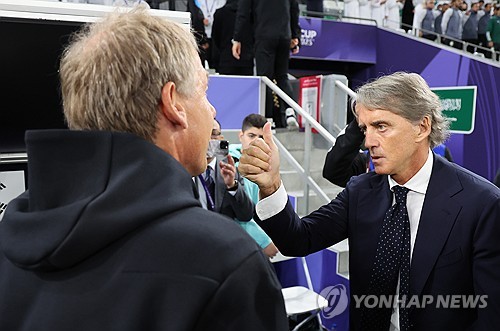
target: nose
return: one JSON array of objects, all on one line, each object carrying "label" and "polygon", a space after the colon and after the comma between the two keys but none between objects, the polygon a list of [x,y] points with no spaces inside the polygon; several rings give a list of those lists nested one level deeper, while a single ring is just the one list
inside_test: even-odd
[{"label": "nose", "polygon": [[213,105],[209,102],[208,105],[209,103],[209,110],[211,113],[213,118],[217,117],[216,116],[216,110]]},{"label": "nose", "polygon": [[369,129],[368,128],[365,132],[365,147],[369,149],[373,148],[371,147],[376,147],[378,143],[378,141],[373,131]]}]

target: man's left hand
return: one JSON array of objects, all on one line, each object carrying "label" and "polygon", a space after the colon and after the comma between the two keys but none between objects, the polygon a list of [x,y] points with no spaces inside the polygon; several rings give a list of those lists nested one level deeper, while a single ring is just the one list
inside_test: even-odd
[{"label": "man's left hand", "polygon": [[220,173],[223,178],[225,184],[228,189],[234,187],[235,183],[236,173],[236,168],[234,164],[234,159],[230,156],[232,155],[228,155],[227,158],[228,163],[222,162],[224,161],[219,161]]}]

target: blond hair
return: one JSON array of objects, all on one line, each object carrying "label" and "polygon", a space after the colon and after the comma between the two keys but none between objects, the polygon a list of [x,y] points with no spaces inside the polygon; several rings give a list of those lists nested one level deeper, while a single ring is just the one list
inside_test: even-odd
[{"label": "blond hair", "polygon": [[76,130],[101,130],[129,132],[153,142],[156,133],[162,87],[168,82],[173,82],[181,95],[186,96],[192,95],[196,77],[196,61],[199,61],[195,39],[188,29],[163,18],[151,16],[146,9],[140,7],[125,13],[114,12],[101,21],[87,25],[78,33],[74,35],[71,43],[64,52],[60,64],[60,75],[64,114],[69,127]]}]

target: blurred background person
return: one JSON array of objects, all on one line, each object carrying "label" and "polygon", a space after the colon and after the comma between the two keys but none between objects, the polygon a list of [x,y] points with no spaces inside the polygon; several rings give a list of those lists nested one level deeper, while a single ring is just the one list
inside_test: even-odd
[{"label": "blurred background person", "polygon": [[[360,16],[359,11],[359,4],[358,0],[344,0],[344,16],[356,18]],[[349,19],[342,20],[347,22],[358,23],[358,20],[351,18],[347,18]]]},{"label": "blurred background person", "polygon": [[443,34],[441,25],[444,13],[448,10],[450,6],[448,2],[447,3],[446,1],[441,3],[441,7],[439,9],[440,12],[435,19],[434,26],[434,31],[438,34]]},{"label": "blurred background person", "polygon": [[207,39],[208,46],[204,49],[206,61],[207,61],[209,68],[217,69],[218,61],[218,49],[213,45],[212,40],[212,28],[214,20],[214,15],[217,9],[221,8],[226,2],[226,0],[194,0],[196,4],[200,9],[203,15],[203,21],[204,29]]},{"label": "blurred background person", "polygon": [[435,2],[434,0],[426,0],[423,6],[417,10],[415,7],[414,25],[414,29],[415,28],[417,32],[417,36],[434,41],[437,37],[433,33],[435,29],[435,14],[434,10]]},{"label": "blurred background person", "polygon": [[359,4],[359,17],[367,20],[361,20],[360,19],[360,23],[363,24],[370,24],[370,22],[368,20],[371,19],[371,7],[370,0],[358,0]]},{"label": "blurred background person", "polygon": [[[488,48],[488,41],[486,37],[486,34],[488,23],[491,18],[491,10],[493,6],[491,2],[489,2],[484,4],[483,9],[483,13],[478,22],[478,40],[479,46],[486,48]],[[491,58],[491,52],[482,49],[478,49],[478,52],[484,54],[486,58]]]},{"label": "blurred background person", "polygon": [[403,7],[402,0],[387,0],[386,5],[386,27],[396,30],[400,29],[401,21],[401,14],[400,14]]},{"label": "blurred background person", "polygon": [[474,53],[475,51],[475,45],[478,45],[478,11],[480,7],[478,2],[473,2],[470,7],[470,11],[466,12],[463,17],[463,21],[462,40],[473,45],[467,45],[466,50],[467,52]]},{"label": "blurred background person", "polygon": [[241,31],[241,51],[239,60],[232,55],[232,40],[234,33],[234,29],[238,4],[238,0],[227,0],[226,4],[215,12],[212,30],[212,37],[213,45],[219,50],[219,58],[217,68],[217,72],[221,74],[232,75],[253,75],[254,71],[254,59],[252,25],[247,21]]},{"label": "blurred background person", "polygon": [[[493,47],[495,51],[499,52],[500,50],[500,5],[496,5],[494,9],[494,13],[493,17],[489,20],[487,28],[486,36],[488,41],[488,47]],[[496,59],[496,56],[493,58]]]},{"label": "blurred background person", "polygon": [[190,13],[191,23],[191,28],[196,40],[198,47],[198,51],[201,63],[205,67],[209,65],[206,64],[207,58],[207,53],[209,46],[208,39],[205,30],[203,13],[197,4],[199,0],[187,0],[187,9]]},{"label": "blurred background person", "polygon": [[453,40],[445,38],[442,43],[446,45],[451,46],[457,49],[462,49],[462,43],[457,40],[462,40],[462,18],[463,14],[461,9],[462,5],[462,0],[452,0],[450,8],[444,13],[443,18],[441,23],[441,27],[442,31],[445,36],[453,38]]},{"label": "blurred background person", "polygon": [[[254,49],[257,76],[266,76],[271,80],[275,79],[279,88],[285,92],[288,96],[292,97],[292,88],[288,79],[290,53],[297,54],[299,50],[301,31],[298,21],[299,12],[297,0],[239,0],[232,50],[233,55],[238,61],[241,57],[242,41],[249,23],[253,27]],[[276,128],[287,128],[285,111],[286,106],[280,101],[280,107],[274,108],[271,90],[266,88],[266,117],[273,119]]]}]

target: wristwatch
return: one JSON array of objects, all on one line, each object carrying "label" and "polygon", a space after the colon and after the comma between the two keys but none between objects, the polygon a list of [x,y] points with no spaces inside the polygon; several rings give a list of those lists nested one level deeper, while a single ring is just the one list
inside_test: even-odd
[{"label": "wristwatch", "polygon": [[226,189],[229,191],[236,191],[239,185],[238,181],[236,180],[234,180],[234,182],[233,186],[232,186],[229,188]]}]

